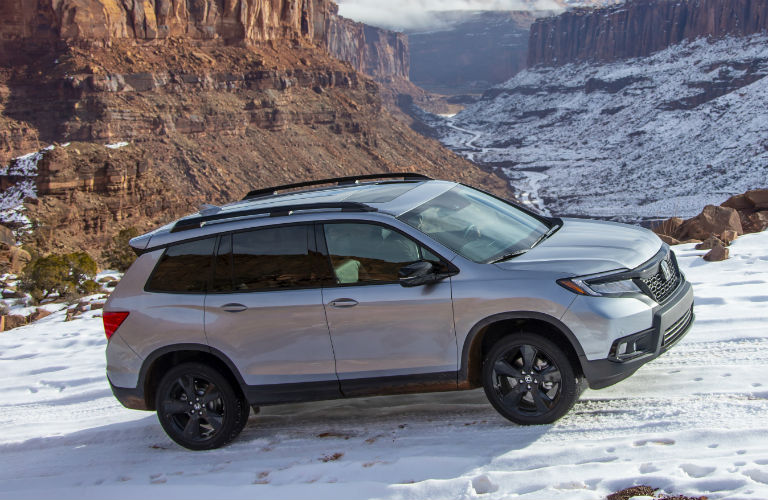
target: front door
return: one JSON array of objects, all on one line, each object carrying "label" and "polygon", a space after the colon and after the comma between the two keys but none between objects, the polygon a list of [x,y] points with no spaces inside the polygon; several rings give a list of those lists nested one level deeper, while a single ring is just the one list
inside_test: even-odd
[{"label": "front door", "polygon": [[402,266],[422,259],[439,261],[439,258],[405,235],[387,226],[370,223],[339,223],[323,224],[328,256],[335,284],[323,288],[323,299],[335,354],[337,372],[343,393],[348,396],[384,392],[383,388],[389,388],[413,386],[414,391],[426,389],[430,384],[444,384],[446,389],[455,388],[458,354],[453,322],[450,279],[446,279],[435,284],[406,288],[398,283],[398,271]]},{"label": "front door", "polygon": [[326,259],[315,250],[314,225],[291,225],[256,229],[221,235],[215,259],[215,271],[211,291],[207,294],[205,308],[206,332],[210,346],[223,352],[236,364],[249,388],[249,400],[253,403],[271,403],[331,398],[340,396],[332,348],[323,305],[321,288],[322,278],[318,273],[327,272]]}]

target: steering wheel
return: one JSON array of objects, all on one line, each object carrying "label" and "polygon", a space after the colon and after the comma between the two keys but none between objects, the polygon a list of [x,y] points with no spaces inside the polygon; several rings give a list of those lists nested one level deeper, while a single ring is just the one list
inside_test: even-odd
[{"label": "steering wheel", "polygon": [[475,224],[471,224],[466,227],[462,237],[465,242],[473,241],[481,238],[482,234]]}]

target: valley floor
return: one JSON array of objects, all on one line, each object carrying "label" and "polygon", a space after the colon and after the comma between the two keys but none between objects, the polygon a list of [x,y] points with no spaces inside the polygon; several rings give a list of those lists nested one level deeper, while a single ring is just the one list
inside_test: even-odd
[{"label": "valley floor", "polygon": [[0,498],[355,498],[456,498],[603,499],[607,493],[640,483],[671,492],[707,496],[711,499],[768,499],[768,347],[768,257],[768,232],[740,237],[731,247],[731,260],[706,264],[689,244],[675,248],[682,266],[695,288],[697,321],[692,331],[675,349],[646,366],[628,380],[603,391],[587,391],[571,413],[552,426],[521,427],[508,423],[493,410],[481,390],[458,393],[385,397],[263,408],[235,442],[223,450],[191,453],[176,446],[163,434],[154,414],[123,409],[111,395],[104,374],[104,336],[98,311],[87,312],[79,319],[64,323],[64,310],[31,325],[0,334],[0,494]]}]

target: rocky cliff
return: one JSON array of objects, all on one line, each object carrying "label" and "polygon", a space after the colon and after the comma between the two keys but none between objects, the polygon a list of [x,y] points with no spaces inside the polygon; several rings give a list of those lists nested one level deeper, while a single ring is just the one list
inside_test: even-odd
[{"label": "rocky cliff", "polygon": [[[434,176],[457,179],[504,193],[507,184],[412,131],[407,125],[391,116],[382,104],[382,90],[375,81],[329,55],[316,38],[334,27],[335,6],[317,1],[268,1],[108,2],[104,0],[40,1],[25,10],[20,2],[3,0],[2,37],[6,51],[4,63],[0,65],[0,163],[53,144],[55,148],[11,162],[10,168],[0,169],[0,220],[32,231],[23,237],[27,245],[39,252],[87,249],[97,258],[119,229],[134,227],[142,231],[194,210],[202,203],[221,203],[237,199],[250,189],[299,180],[386,171],[421,171]],[[395,56],[384,51],[374,66],[396,68]],[[385,33],[365,33],[367,40],[383,39]],[[256,19],[242,17],[246,7]]]},{"label": "rocky cliff", "polygon": [[386,30],[366,25],[336,15],[332,15],[327,17],[322,39],[323,44],[332,55],[351,64],[355,69],[369,75],[382,82],[389,82],[399,79],[408,80],[410,60],[408,38],[405,34]]},{"label": "rocky cliff", "polygon": [[573,62],[593,60],[606,61],[646,56],[680,42],[704,36],[717,38],[727,35],[748,35],[768,30],[768,2],[753,0],[628,0],[625,4],[601,9],[575,9],[558,16],[539,20],[532,25],[529,43],[528,65],[560,65]]},{"label": "rocky cliff", "polygon": [[408,78],[409,57],[407,37],[402,34],[364,25],[339,16],[337,5],[329,0],[40,0],[37,4],[24,0],[1,0],[2,13],[0,20],[0,63],[14,62],[16,56],[32,52],[43,53],[53,44],[64,42],[88,46],[107,46],[114,42],[129,40],[147,42],[176,38],[199,45],[204,44],[248,45],[269,41],[287,40],[294,45],[312,43],[323,46],[335,57],[348,62],[357,70],[384,81],[395,78]]},{"label": "rocky cliff", "polygon": [[279,39],[312,40],[324,26],[325,19],[334,9],[331,0],[45,0],[33,2],[25,0],[2,0],[3,16],[0,20],[0,38],[4,41],[16,41],[20,39],[81,41],[91,44],[106,44],[121,39],[152,40],[180,37],[191,40],[221,40],[227,43],[248,42],[260,42]]}]

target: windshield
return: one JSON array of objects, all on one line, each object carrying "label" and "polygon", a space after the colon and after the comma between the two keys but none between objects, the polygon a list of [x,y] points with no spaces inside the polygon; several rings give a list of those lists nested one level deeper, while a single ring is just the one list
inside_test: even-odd
[{"label": "windshield", "polygon": [[459,185],[439,196],[400,216],[399,219],[433,238],[465,258],[480,263],[488,263],[503,259],[528,250],[547,234],[549,227],[542,221],[499,199],[465,186]]}]

